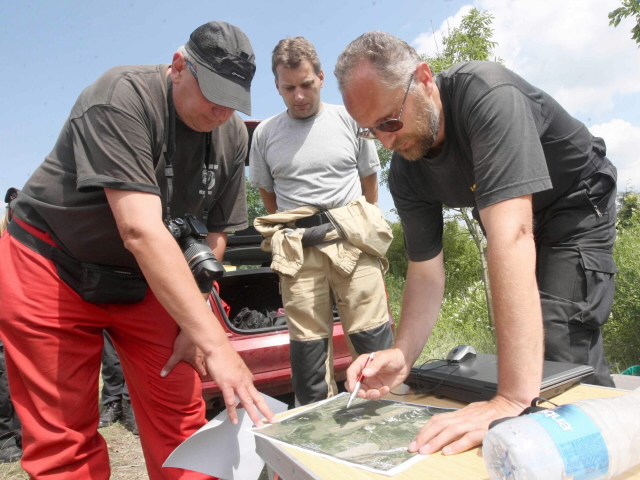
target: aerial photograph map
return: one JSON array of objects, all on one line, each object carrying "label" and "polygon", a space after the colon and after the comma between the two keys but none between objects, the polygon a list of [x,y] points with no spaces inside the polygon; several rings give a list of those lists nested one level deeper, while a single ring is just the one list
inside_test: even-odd
[{"label": "aerial photograph map", "polygon": [[253,429],[253,433],[336,461],[385,475],[394,475],[407,468],[424,457],[407,451],[407,447],[424,424],[435,414],[447,412],[453,409],[448,409],[388,400],[373,401],[356,398],[348,410],[346,407],[350,394],[343,393],[325,401],[320,402],[301,413],[295,414],[275,424]]}]

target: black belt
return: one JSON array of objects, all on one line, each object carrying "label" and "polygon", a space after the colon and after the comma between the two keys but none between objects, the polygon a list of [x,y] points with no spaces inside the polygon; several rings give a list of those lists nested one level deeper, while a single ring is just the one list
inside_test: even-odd
[{"label": "black belt", "polygon": [[326,224],[331,222],[325,213],[319,213],[295,221],[295,226],[298,228],[310,228]]}]

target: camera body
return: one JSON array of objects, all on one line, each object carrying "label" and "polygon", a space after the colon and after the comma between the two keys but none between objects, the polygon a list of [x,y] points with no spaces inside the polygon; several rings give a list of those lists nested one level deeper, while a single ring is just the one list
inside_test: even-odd
[{"label": "camera body", "polygon": [[205,225],[195,216],[191,214],[187,214],[182,218],[172,219],[164,223],[172,235],[178,242],[195,279],[202,293],[207,293],[211,291],[214,282],[222,277],[225,271],[224,268],[216,258],[205,239],[208,233]]}]

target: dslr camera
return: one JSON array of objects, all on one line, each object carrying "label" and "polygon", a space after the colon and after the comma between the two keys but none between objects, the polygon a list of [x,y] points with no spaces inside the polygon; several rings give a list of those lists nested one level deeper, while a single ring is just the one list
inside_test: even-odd
[{"label": "dslr camera", "polygon": [[172,219],[165,223],[172,236],[177,240],[179,245],[197,283],[202,293],[207,293],[211,291],[214,282],[222,277],[225,271],[224,268],[217,259],[206,241],[206,237],[208,232],[204,224],[195,216],[191,214],[187,214],[182,218]]}]

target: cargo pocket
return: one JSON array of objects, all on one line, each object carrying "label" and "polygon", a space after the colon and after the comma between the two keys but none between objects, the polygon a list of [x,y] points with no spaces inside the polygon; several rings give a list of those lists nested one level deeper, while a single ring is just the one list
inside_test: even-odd
[{"label": "cargo pocket", "polygon": [[584,303],[582,319],[583,326],[594,329],[599,328],[607,321],[611,310],[615,292],[614,274],[618,272],[611,252],[597,249],[580,248],[580,261],[584,274],[584,283],[583,287],[584,297]]},{"label": "cargo pocket", "polygon": [[571,343],[569,322],[578,323],[582,322],[583,311],[580,304],[542,291],[540,291],[541,304],[544,322],[545,356],[545,360],[561,361],[573,363],[573,357],[571,351]]}]

